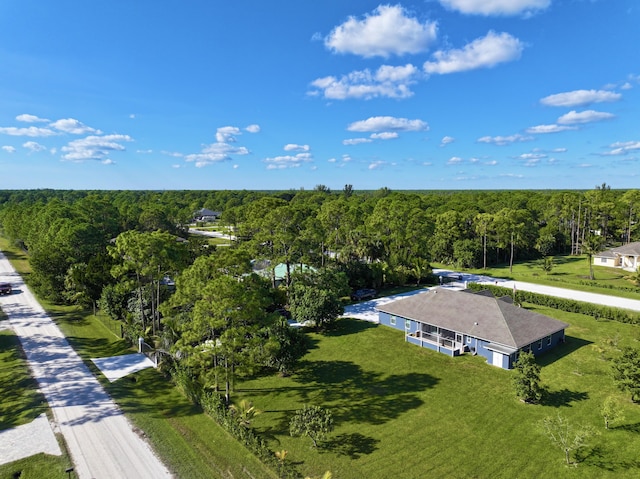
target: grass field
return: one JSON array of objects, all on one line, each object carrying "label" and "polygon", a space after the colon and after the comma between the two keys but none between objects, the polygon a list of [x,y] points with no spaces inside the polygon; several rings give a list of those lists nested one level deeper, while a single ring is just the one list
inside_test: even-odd
[{"label": "grass field", "polygon": [[[639,477],[640,461],[637,456],[640,427],[640,408],[616,390],[609,373],[611,366],[593,346],[618,341],[618,345],[637,344],[639,330],[634,326],[610,322],[598,322],[583,316],[537,309],[541,312],[554,315],[571,324],[566,345],[542,358],[542,380],[548,391],[542,405],[527,405],[516,400],[511,383],[513,373],[490,366],[480,357],[465,356],[453,358],[405,343],[402,332],[355,320],[341,320],[337,329],[326,336],[311,334],[315,346],[291,378],[268,377],[245,381],[237,386],[236,400],[247,398],[264,412],[255,419],[254,427],[268,438],[273,449],[285,449],[305,474],[319,475],[325,470],[331,470],[337,478],[404,478],[427,477],[469,478],[560,477]],[[540,430],[541,419],[559,412],[576,424],[590,424],[602,433],[592,441],[593,447],[583,452],[582,462],[577,468],[564,466],[562,450],[555,448]],[[305,404],[314,404],[329,408],[334,414],[336,429],[320,449],[314,451],[308,438],[290,438],[287,424],[293,412]],[[605,397],[612,394],[620,398],[626,411],[626,421],[605,432],[599,409]],[[610,348],[604,355],[616,355]]]},{"label": "grass field", "polygon": [[[639,347],[640,331],[639,327],[536,307],[531,308],[569,323],[566,344],[540,358],[543,384],[548,389],[541,405],[527,405],[516,400],[511,383],[513,372],[492,367],[478,356],[450,357],[405,343],[402,332],[352,319],[339,320],[336,328],[325,335],[309,333],[312,349],[291,377],[272,376],[238,381],[233,400],[250,399],[262,412],[252,424],[268,441],[273,450],[288,450],[288,459],[305,475],[319,476],[330,469],[335,479],[443,477],[450,478],[634,478],[640,476],[638,449],[640,429],[640,408],[616,389],[611,376],[611,358],[618,354],[617,348],[627,345]],[[274,477],[253,456],[190,403],[155,370],[147,370],[105,386],[137,426],[144,430],[161,456],[171,463],[178,477]],[[47,306],[75,348],[86,358],[130,352],[127,345],[116,337],[102,323],[76,309]],[[542,418],[560,413],[576,425],[591,425],[600,432],[581,453],[579,467],[565,467],[563,451],[554,447],[539,429]],[[332,410],[337,428],[317,450],[308,438],[291,438],[287,430],[290,416],[305,404],[317,404]],[[606,396],[613,395],[623,404],[626,418],[606,431],[599,410]],[[537,266],[518,265],[511,276],[521,281],[544,276]],[[584,270],[571,263],[553,270],[560,277],[566,272],[580,286],[578,276],[589,274],[585,258]],[[496,268],[487,274],[509,277]]]}]

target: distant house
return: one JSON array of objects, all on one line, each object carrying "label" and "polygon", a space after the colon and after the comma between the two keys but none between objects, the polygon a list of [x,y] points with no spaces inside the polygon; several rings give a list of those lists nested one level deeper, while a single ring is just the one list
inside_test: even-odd
[{"label": "distant house", "polygon": [[[273,278],[276,286],[286,284],[287,274],[287,265],[284,263],[280,263],[272,268],[270,261],[260,261],[259,262],[253,261],[253,271],[265,277]],[[290,274],[304,272],[312,272],[317,270],[313,267],[305,264],[295,263],[290,263],[289,268]]]},{"label": "distant house", "polygon": [[640,242],[636,242],[604,251],[593,256],[593,265],[605,266],[623,269],[629,271],[636,271],[640,264]]},{"label": "distant house", "polygon": [[564,342],[568,324],[514,305],[510,297],[496,298],[487,291],[477,293],[451,290],[444,288],[435,288],[429,291],[378,306],[380,323],[405,332],[405,340],[416,345],[453,356],[457,356],[467,352],[484,356],[489,364],[506,369],[512,369],[521,351],[531,351],[536,356]]},{"label": "distant house", "polygon": [[220,218],[221,212],[212,211],[208,209],[204,208],[195,213],[194,218],[195,221],[206,222],[214,221]]}]

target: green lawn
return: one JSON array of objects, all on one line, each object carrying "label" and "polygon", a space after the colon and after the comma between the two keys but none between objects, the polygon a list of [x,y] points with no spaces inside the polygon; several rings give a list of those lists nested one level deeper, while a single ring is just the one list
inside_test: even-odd
[{"label": "green lawn", "polygon": [[[41,414],[48,411],[48,406],[42,394],[37,391],[37,385],[31,376],[18,339],[10,330],[0,330],[0,431],[26,424],[32,421]],[[14,475],[20,472],[22,478],[37,478],[64,477],[64,472],[71,462],[65,453],[61,456],[53,456],[42,453],[34,456],[0,466],[0,478],[19,477]],[[0,312],[0,325],[2,325],[2,316]]]},{"label": "green lawn", "polygon": [[[543,405],[526,405],[515,399],[511,383],[513,372],[489,366],[482,357],[465,356],[453,358],[405,343],[402,332],[356,320],[340,320],[338,329],[326,336],[311,334],[315,346],[291,378],[270,377],[244,381],[238,385],[235,399],[248,398],[264,413],[255,418],[254,427],[268,438],[273,449],[286,449],[304,474],[318,475],[329,469],[340,479],[437,477],[460,478],[567,477],[639,477],[640,465],[637,455],[637,435],[640,430],[640,406],[631,404],[626,396],[618,393],[609,374],[611,366],[592,345],[619,338],[619,344],[637,344],[639,330],[634,326],[610,322],[596,322],[588,317],[559,313],[559,318],[572,324],[565,346],[543,358],[542,380],[549,390]],[[577,469],[564,467],[562,450],[555,449],[539,429],[541,419],[558,412],[578,424],[591,424],[601,432]],[[287,424],[293,412],[305,404],[314,404],[329,408],[334,414],[336,429],[319,450],[314,450],[308,438],[290,438]],[[605,431],[598,411],[604,398],[612,393],[624,401],[627,419],[620,427]]]},{"label": "green lawn", "polygon": [[[467,272],[520,281],[610,295],[634,299],[640,299],[640,288],[631,281],[632,273],[617,269],[594,265],[594,271],[595,281],[590,281],[589,276],[589,263],[586,256],[566,256],[554,256],[554,266],[551,272],[547,274],[541,268],[540,260],[523,261],[513,264],[513,272],[509,272],[509,264],[489,267],[485,270],[481,268],[477,269],[463,270]],[[456,267],[434,263],[433,268],[457,269]]]}]

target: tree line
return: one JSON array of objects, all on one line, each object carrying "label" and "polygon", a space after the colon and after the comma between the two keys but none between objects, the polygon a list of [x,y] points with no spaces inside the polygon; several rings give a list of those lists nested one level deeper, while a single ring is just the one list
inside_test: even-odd
[{"label": "tree line", "polygon": [[[122,323],[123,333],[132,340],[143,337],[186,367],[205,386],[231,394],[235,377],[267,368],[286,374],[304,352],[304,338],[287,327],[282,313],[289,311],[321,328],[342,312],[341,298],[358,288],[376,288],[428,281],[433,261],[461,267],[479,267],[556,254],[592,254],[605,245],[622,244],[637,239],[640,190],[614,190],[604,184],[587,191],[442,191],[408,192],[388,190],[356,191],[350,184],[335,192],[320,184],[312,190],[266,191],[93,191],[37,190],[0,191],[0,225],[3,235],[27,252],[31,268],[29,283],[46,300],[98,309]],[[238,238],[230,247],[216,247],[187,231],[196,211],[202,207],[222,212],[220,223]],[[276,288],[275,265],[283,264],[286,272],[283,287]],[[255,263],[268,264],[267,275],[255,274]]]}]

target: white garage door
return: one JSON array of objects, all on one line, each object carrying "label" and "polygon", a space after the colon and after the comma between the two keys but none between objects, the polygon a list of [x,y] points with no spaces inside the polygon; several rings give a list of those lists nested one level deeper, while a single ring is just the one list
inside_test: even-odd
[{"label": "white garage door", "polygon": [[494,366],[501,367],[503,366],[503,354],[499,353],[500,352],[493,351],[493,356],[492,363]]}]

